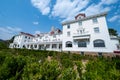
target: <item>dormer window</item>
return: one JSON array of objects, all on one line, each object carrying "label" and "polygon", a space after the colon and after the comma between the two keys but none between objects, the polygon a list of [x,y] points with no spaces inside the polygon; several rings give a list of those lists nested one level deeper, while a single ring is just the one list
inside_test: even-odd
[{"label": "dormer window", "polygon": [[98,23],[98,22],[97,18],[94,18],[92,19],[93,23]]},{"label": "dormer window", "polygon": [[81,13],[75,16],[75,20],[77,20],[82,19],[86,17],[84,13]]},{"label": "dormer window", "polygon": [[68,24],[67,27],[67,29],[70,29],[70,24]]},{"label": "dormer window", "polygon": [[24,37],[27,38],[27,36]]}]

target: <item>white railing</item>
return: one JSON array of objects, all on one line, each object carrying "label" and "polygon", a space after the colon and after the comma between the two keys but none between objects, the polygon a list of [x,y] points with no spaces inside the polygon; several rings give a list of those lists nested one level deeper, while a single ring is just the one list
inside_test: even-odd
[{"label": "white railing", "polygon": [[75,36],[79,36],[90,35],[88,32],[83,32],[85,33],[75,33],[74,32],[73,37]]},{"label": "white railing", "polygon": [[116,36],[110,35],[110,38],[119,38]]}]

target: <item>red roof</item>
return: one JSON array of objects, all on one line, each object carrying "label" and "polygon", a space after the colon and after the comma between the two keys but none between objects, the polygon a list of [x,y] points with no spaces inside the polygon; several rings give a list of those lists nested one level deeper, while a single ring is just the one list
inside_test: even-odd
[{"label": "red roof", "polygon": [[86,17],[87,16],[83,13],[81,13],[77,15],[76,14],[75,19],[76,19],[80,16]]},{"label": "red roof", "polygon": [[33,37],[35,36],[33,35],[28,33],[22,32],[20,32],[20,34],[27,35]]},{"label": "red roof", "polygon": [[51,30],[50,35],[53,35],[54,33],[54,31],[52,31]]}]

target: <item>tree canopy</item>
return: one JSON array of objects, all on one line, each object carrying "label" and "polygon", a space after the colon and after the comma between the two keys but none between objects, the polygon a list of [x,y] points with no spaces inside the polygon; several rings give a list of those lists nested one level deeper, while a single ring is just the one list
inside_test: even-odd
[{"label": "tree canopy", "polygon": [[109,28],[109,34],[114,36],[118,36],[117,30],[113,29],[114,28]]}]

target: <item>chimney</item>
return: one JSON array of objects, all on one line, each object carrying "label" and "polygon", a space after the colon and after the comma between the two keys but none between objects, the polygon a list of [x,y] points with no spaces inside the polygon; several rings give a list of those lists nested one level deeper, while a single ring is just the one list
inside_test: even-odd
[{"label": "chimney", "polygon": [[51,28],[51,31],[55,31],[55,29],[53,25]]}]

